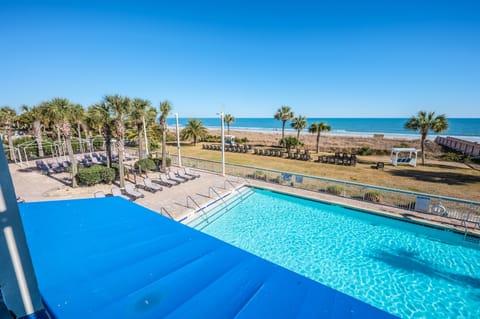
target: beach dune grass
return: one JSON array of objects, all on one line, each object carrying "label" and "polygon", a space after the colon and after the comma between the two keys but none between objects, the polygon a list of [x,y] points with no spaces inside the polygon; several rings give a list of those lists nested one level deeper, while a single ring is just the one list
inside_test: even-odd
[{"label": "beach dune grass", "polygon": [[[480,171],[469,168],[450,166],[445,163],[432,164],[417,167],[401,166],[395,167],[389,164],[389,156],[358,156],[359,161],[356,166],[346,166],[326,164],[310,161],[293,160],[284,158],[259,156],[249,153],[240,153],[226,152],[226,162],[230,163],[274,170],[335,179],[418,192],[471,200],[480,201]],[[221,152],[202,149],[202,142],[195,146],[183,144],[182,149],[182,155],[186,156],[215,161],[221,161]],[[384,170],[376,170],[371,168],[371,163],[378,161],[382,161],[386,163]],[[176,155],[176,149],[175,145],[169,145],[166,150]],[[314,153],[314,158],[319,155]]]}]

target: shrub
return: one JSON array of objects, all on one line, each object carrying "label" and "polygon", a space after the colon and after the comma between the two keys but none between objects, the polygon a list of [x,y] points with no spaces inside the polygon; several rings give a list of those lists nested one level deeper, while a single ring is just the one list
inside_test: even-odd
[{"label": "shrub", "polygon": [[[111,167],[114,171],[114,180],[119,179],[119,164],[117,163],[113,163],[112,162]],[[125,176],[128,172],[128,169],[124,166],[124,174]]]},{"label": "shrub", "polygon": [[360,155],[372,155],[373,152],[371,148],[367,146],[364,146],[359,149],[358,148],[357,154]]},{"label": "shrub", "polygon": [[[152,159],[157,168],[157,169],[161,167],[162,163],[162,158],[155,158],[153,159]],[[171,158],[167,157],[166,160],[166,165],[167,167],[171,166]]]},{"label": "shrub", "polygon": [[155,170],[157,167],[156,163],[153,160],[149,158],[145,158],[140,160],[139,160],[134,163],[134,168],[139,170],[140,172],[144,172],[151,171]]},{"label": "shrub", "polygon": [[339,186],[334,185],[330,185],[326,187],[326,192],[335,195],[341,195],[343,191],[343,188]]},{"label": "shrub", "polygon": [[78,178],[80,183],[89,186],[97,184],[101,182],[110,183],[114,180],[115,172],[113,168],[109,168],[105,166],[101,165],[95,165],[88,168],[80,168],[78,171]]},{"label": "shrub", "polygon": [[369,191],[371,192],[366,192],[364,195],[364,199],[367,201],[373,202],[377,202],[377,203],[381,202],[382,198],[382,196],[379,192],[373,191]]}]

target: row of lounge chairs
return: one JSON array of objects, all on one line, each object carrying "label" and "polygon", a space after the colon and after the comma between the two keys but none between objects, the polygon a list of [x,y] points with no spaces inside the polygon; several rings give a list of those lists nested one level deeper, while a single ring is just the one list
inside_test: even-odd
[{"label": "row of lounge chairs", "polygon": [[258,155],[267,156],[279,157],[292,159],[301,160],[311,160],[311,156],[309,151],[305,150],[303,153],[298,149],[295,153],[291,152],[289,153],[283,150],[275,149],[254,149],[254,154]]},{"label": "row of lounge chairs", "polygon": [[[189,168],[184,168],[184,170],[178,170],[175,174],[172,170],[167,174],[161,174],[160,179],[156,179],[144,178],[142,188],[147,191],[154,193],[158,191],[162,191],[163,189],[162,185],[167,187],[171,187],[200,177],[200,175],[196,173],[190,171]],[[111,188],[112,195],[121,197],[133,201],[140,198],[144,198],[144,194],[139,191],[134,184],[126,183],[123,192],[119,187],[115,186]],[[106,195],[102,191],[94,192],[94,197],[105,197]]]},{"label": "row of lounge chairs", "polygon": [[[229,152],[248,153],[251,148],[251,146],[247,145],[225,145],[225,151]],[[211,150],[221,151],[221,144],[202,144],[202,148],[204,149]]]},{"label": "row of lounge chairs", "polygon": [[322,163],[326,163],[338,165],[353,166],[355,166],[357,162],[357,158],[355,154],[337,153],[334,154],[336,155],[325,155],[319,156],[317,162]]},{"label": "row of lounge chairs", "polygon": [[41,170],[42,173],[47,175],[57,173],[61,173],[65,171],[70,165],[70,161],[63,161],[59,159],[51,160],[53,159],[48,159],[46,164],[43,160],[36,160],[35,163],[36,167]]}]

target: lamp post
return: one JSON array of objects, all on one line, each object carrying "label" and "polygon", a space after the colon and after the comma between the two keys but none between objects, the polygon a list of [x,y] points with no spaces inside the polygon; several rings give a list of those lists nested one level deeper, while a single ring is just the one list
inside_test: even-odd
[{"label": "lamp post", "polygon": [[178,166],[182,167],[181,156],[180,144],[179,133],[179,128],[178,113],[175,113],[176,127],[176,132],[177,144],[178,162]]},{"label": "lamp post", "polygon": [[224,115],[223,110],[221,113],[220,111],[221,123],[221,145],[222,163],[222,176],[225,176],[225,146],[224,127]]}]

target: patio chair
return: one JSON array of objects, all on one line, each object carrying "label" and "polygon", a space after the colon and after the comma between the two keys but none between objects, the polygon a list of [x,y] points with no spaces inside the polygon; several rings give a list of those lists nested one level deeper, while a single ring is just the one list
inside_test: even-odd
[{"label": "patio chair", "polygon": [[121,190],[121,189],[116,186],[115,186],[111,188],[112,195],[115,196],[123,198],[127,200],[130,200],[130,198],[124,195],[123,194]]},{"label": "patio chair", "polygon": [[135,200],[139,198],[143,198],[144,196],[145,195],[138,191],[134,185],[130,184],[126,183],[128,184],[125,184],[125,191],[126,195]]},{"label": "patio chair", "polygon": [[195,173],[189,170],[191,169],[188,167],[184,167],[185,174],[191,176],[198,178],[202,175]]},{"label": "patio chair", "polygon": [[192,180],[196,178],[195,176],[186,175],[184,171],[182,170],[178,170],[176,173],[178,177],[188,180]]},{"label": "patio chair", "polygon": [[169,172],[167,176],[168,176],[169,180],[172,180],[177,182],[180,183],[186,182],[187,180],[183,178],[178,177],[174,175],[173,171]]},{"label": "patio chair", "polygon": [[144,182],[145,189],[154,193],[162,190],[162,187],[160,185],[153,183],[151,179],[145,177]]},{"label": "patio chair", "polygon": [[165,174],[161,173],[159,177],[161,179],[153,179],[152,182],[168,187],[171,187],[179,184],[178,182],[170,180],[168,178]]}]

